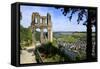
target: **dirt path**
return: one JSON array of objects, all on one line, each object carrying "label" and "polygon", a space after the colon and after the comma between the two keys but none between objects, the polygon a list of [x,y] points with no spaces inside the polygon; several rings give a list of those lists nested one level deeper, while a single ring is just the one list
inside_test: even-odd
[{"label": "dirt path", "polygon": [[34,46],[29,46],[31,47],[27,47],[25,50],[21,50],[20,61],[21,65],[22,64],[35,63],[36,63],[34,52],[33,49],[34,51]]}]

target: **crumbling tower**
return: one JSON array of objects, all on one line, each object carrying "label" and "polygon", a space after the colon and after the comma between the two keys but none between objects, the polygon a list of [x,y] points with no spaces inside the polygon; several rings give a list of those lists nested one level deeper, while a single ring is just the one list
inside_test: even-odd
[{"label": "crumbling tower", "polygon": [[45,29],[47,29],[47,37],[49,42],[52,42],[53,38],[52,35],[53,37],[52,29],[51,16],[48,12],[47,15],[48,16],[40,16],[39,13],[35,12],[36,13],[32,13],[32,21],[31,25],[32,31],[33,35],[32,33],[33,42],[34,44],[36,40],[35,37],[35,32],[38,27],[40,30],[40,42],[43,43],[45,42],[44,35],[43,36],[44,30]]}]

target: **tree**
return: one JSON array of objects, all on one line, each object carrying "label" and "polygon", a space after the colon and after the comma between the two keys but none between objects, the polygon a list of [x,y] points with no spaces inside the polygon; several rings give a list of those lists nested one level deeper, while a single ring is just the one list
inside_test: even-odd
[{"label": "tree", "polygon": [[[68,7],[64,7],[64,8],[58,6],[54,8],[59,9],[61,9],[62,14],[65,16],[69,13],[70,13],[69,20],[71,21],[73,14],[77,13],[78,11],[78,17],[77,22],[79,25],[80,21],[84,20],[83,19],[84,14],[86,18],[86,21],[83,22],[83,26],[84,24],[87,28],[87,50],[86,48],[87,56],[87,60],[91,61],[92,58],[93,60],[92,53],[92,27],[94,24],[95,29],[97,25],[96,24],[97,19],[96,21],[97,17],[96,9],[94,8],[84,8],[70,7],[72,8]],[[95,56],[96,54],[95,59],[97,56],[96,45],[95,48]]]}]

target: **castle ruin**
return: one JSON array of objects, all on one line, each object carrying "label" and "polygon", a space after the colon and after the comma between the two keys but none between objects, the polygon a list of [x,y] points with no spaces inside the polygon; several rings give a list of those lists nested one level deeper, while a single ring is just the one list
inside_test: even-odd
[{"label": "castle ruin", "polygon": [[35,37],[35,32],[38,27],[40,30],[40,42],[41,44],[45,42],[44,33],[44,29],[47,29],[47,41],[52,42],[53,41],[53,37],[52,28],[51,16],[48,12],[47,15],[48,16],[40,16],[39,13],[35,12],[33,12],[32,15],[32,21],[31,25],[32,31],[32,36],[33,42],[34,44],[36,40]]}]

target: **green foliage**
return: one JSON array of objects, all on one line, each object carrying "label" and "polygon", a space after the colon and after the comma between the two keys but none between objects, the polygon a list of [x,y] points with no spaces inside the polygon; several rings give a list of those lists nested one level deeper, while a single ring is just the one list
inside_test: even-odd
[{"label": "green foliage", "polygon": [[49,42],[45,44],[42,45],[42,46],[35,48],[38,49],[40,53],[45,55],[44,59],[45,57],[44,61],[47,62],[54,62],[67,61],[71,61],[71,60],[68,55],[66,55],[62,52],[61,51],[61,50],[57,48],[57,47],[52,44],[54,43]]},{"label": "green foliage", "polygon": [[24,27],[20,25],[20,43],[21,47],[28,46],[31,44],[32,44],[32,34],[30,28],[24,28]]},{"label": "green foliage", "polygon": [[[57,44],[57,39],[53,37],[53,42],[52,43],[55,47]],[[58,47],[58,46],[57,45],[57,47]]]},{"label": "green foliage", "polygon": [[46,62],[59,62],[61,60],[60,56],[56,54],[56,55],[49,57],[44,60]]},{"label": "green foliage", "polygon": [[74,37],[70,35],[65,36],[67,35],[61,35],[61,38],[59,38],[63,41],[65,41],[69,43],[74,43],[77,39]]},{"label": "green foliage", "polygon": [[53,44],[54,43],[56,42],[56,39],[57,39],[61,41],[64,41],[69,43],[73,43],[80,39],[81,40],[86,40],[86,33],[74,33],[72,34],[68,35],[70,34],[66,35],[68,34],[62,34],[58,36],[60,37],[55,36],[58,38],[55,39],[54,40]]},{"label": "green foliage", "polygon": [[[25,28],[21,25],[20,26],[20,43],[21,47],[23,47],[30,46],[32,43],[32,33],[30,27],[26,28]],[[37,41],[41,40],[40,39],[40,32],[35,31],[37,32],[35,32],[35,37],[34,37],[36,40]]]},{"label": "green foliage", "polygon": [[39,41],[40,39],[40,32],[36,31],[35,33],[35,37],[36,41]]}]

